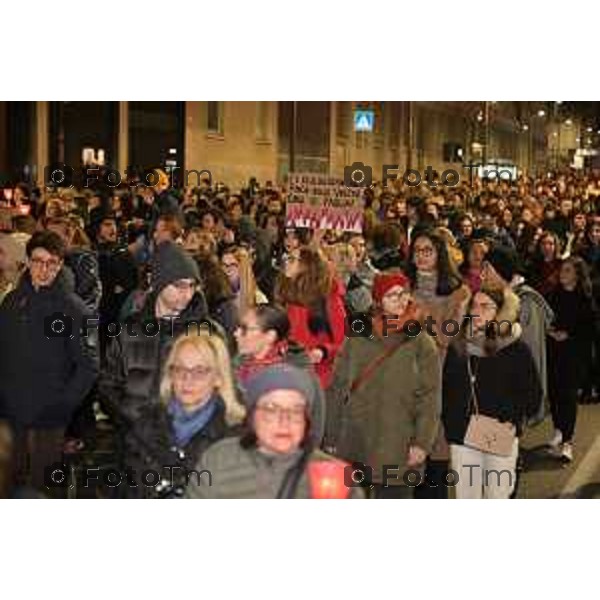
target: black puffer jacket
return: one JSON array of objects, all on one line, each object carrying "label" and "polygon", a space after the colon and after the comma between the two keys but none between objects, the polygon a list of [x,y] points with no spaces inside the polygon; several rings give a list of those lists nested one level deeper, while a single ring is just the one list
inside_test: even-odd
[{"label": "black puffer jacket", "polygon": [[[187,476],[195,466],[201,455],[209,446],[229,433],[225,418],[225,406],[223,400],[218,398],[217,410],[212,418],[204,428],[197,432],[187,445],[180,447],[175,444],[170,417],[165,407],[157,403],[144,407],[127,436],[125,463],[127,467],[134,470],[136,475],[131,478],[138,486],[127,485],[125,496],[132,498],[159,498],[182,497],[187,484],[196,485],[195,474]],[[143,472],[148,470],[155,471],[161,475],[161,481],[155,486],[144,485],[141,479]]]},{"label": "black puffer jacket", "polygon": [[[80,328],[87,312],[83,302],[68,288],[65,276],[61,271],[51,286],[34,290],[28,272],[23,276],[17,288],[7,296],[0,309],[0,418],[6,418],[19,427],[33,427],[38,428],[66,426],[75,410],[90,390],[98,374],[97,336],[93,330],[86,336],[80,336]],[[69,316],[65,320],[67,337],[45,337],[51,321],[61,314]]]},{"label": "black puffer jacket", "polygon": [[74,292],[81,298],[85,305],[92,314],[96,314],[99,310],[102,294],[102,286],[99,274],[99,270],[98,259],[96,253],[90,250],[82,249],[77,248],[71,251],[66,255],[64,263],[72,273],[74,278]]},{"label": "black puffer jacket", "polygon": [[116,244],[110,243],[98,244],[97,250],[98,254],[99,275],[102,283],[102,296],[99,310],[102,318],[107,323],[116,321],[123,304],[131,292],[138,287],[138,271],[134,261],[127,249]]},{"label": "black puffer jacket", "polygon": [[[156,294],[150,294],[142,311],[127,321],[128,325],[122,327],[120,335],[109,340],[104,363],[99,383],[99,389],[105,407],[116,418],[123,417],[134,420],[139,416],[144,406],[154,403],[159,396],[159,390],[162,370],[175,339],[185,333],[193,334],[198,328],[192,322],[200,323],[204,331],[210,328],[211,334],[223,336],[223,331],[217,324],[207,318],[206,304],[202,295],[197,292],[178,318],[160,322],[160,332],[153,336],[143,334],[146,323],[155,325],[154,308],[156,301]],[[150,334],[154,331],[149,325],[147,330]],[[209,324],[204,327],[203,322]]]}]

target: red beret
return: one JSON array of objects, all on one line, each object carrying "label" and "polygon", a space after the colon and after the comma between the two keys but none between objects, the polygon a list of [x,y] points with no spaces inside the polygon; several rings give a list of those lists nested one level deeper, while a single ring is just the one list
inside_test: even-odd
[{"label": "red beret", "polygon": [[394,273],[379,273],[375,276],[374,280],[372,293],[374,302],[380,305],[384,295],[391,289],[396,286],[400,286],[405,289],[409,287],[409,280],[407,276],[400,272]]}]

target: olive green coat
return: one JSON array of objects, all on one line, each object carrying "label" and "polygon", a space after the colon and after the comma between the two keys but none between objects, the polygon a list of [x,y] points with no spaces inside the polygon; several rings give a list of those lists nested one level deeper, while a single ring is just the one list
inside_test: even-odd
[{"label": "olive green coat", "polygon": [[[347,461],[364,463],[373,469],[372,483],[382,483],[383,465],[394,465],[396,469],[390,471],[395,478],[386,480],[389,485],[401,485],[406,471],[407,452],[410,445],[418,445],[429,454],[434,443],[439,423],[441,380],[440,362],[436,345],[429,335],[423,333],[416,337],[410,338],[400,334],[388,337],[348,338],[337,358],[332,384],[327,392],[326,446],[334,449],[336,455]],[[391,345],[396,345],[397,349],[381,363],[356,391],[350,393],[351,383]]]}]

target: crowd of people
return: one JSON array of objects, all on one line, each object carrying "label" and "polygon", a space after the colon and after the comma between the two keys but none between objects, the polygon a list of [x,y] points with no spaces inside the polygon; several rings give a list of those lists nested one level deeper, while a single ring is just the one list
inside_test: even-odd
[{"label": "crowd of people", "polygon": [[[600,296],[600,173],[569,170],[510,181],[471,180],[452,187],[401,182],[364,187],[363,231],[299,229],[286,221],[286,186],[252,180],[240,191],[204,180],[195,187],[175,189],[161,170],[155,186],[38,191],[21,182],[3,193],[0,243],[0,496],[41,497],[60,493],[52,466],[93,449],[95,431],[104,422],[114,432],[118,471],[129,470],[134,481],[119,486],[120,497],[187,498],[447,498],[504,498],[516,493],[520,436],[550,415],[555,431],[548,450],[565,463],[573,461],[578,404],[600,401],[600,332],[596,307]],[[144,469],[159,473],[158,481],[140,481]],[[188,477],[191,471],[210,473],[210,483]],[[434,322],[434,326],[413,335],[411,327]]]}]

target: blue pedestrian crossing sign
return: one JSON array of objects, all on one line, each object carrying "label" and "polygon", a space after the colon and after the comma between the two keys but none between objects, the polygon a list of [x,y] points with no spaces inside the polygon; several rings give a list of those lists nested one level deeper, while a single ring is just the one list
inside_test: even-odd
[{"label": "blue pedestrian crossing sign", "polygon": [[372,132],[374,128],[375,115],[373,110],[356,110],[354,114],[354,130],[358,132],[360,131],[367,132]]}]

